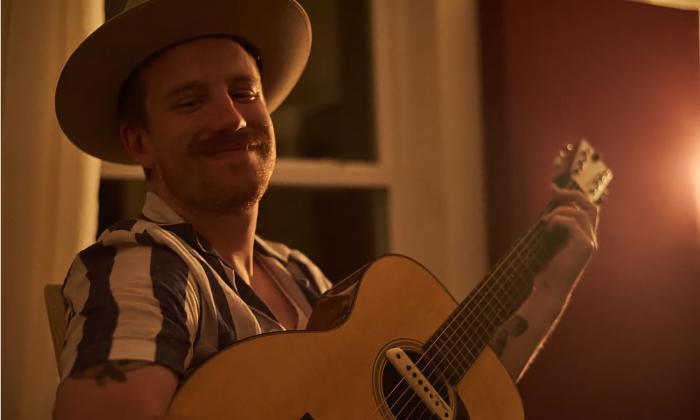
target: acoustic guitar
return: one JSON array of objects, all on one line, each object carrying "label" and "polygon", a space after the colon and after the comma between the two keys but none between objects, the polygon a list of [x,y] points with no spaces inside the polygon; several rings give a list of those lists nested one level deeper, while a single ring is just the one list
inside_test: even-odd
[{"label": "acoustic guitar", "polygon": [[[534,278],[553,255],[564,238],[550,233],[539,220],[509,251],[461,303],[457,303],[435,277],[415,260],[399,255],[385,256],[364,267],[326,293],[315,308],[310,325],[317,319],[335,319],[312,330],[269,333],[242,340],[211,358],[192,374],[175,395],[168,417],[180,419],[274,419],[307,420],[429,419],[514,420],[525,418],[516,386],[488,344],[501,324],[511,317],[531,292]],[[592,202],[599,201],[612,177],[612,173],[589,144],[584,140],[563,156],[566,170],[554,180],[558,185],[583,191]],[[338,317],[331,313],[341,299],[350,299],[349,308]]]}]

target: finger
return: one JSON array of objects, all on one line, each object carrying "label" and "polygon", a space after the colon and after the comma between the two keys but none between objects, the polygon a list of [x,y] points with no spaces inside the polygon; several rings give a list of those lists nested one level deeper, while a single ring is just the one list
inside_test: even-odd
[{"label": "finger", "polygon": [[598,210],[598,206],[591,202],[583,192],[576,190],[559,188],[558,186],[552,185],[554,196],[553,200],[558,204],[560,203],[575,202],[582,208],[588,212],[592,214]]},{"label": "finger", "polygon": [[575,217],[561,214],[554,214],[545,221],[548,230],[549,229],[561,228],[566,230],[570,236],[569,241],[571,243],[577,248],[582,249],[585,253],[590,254],[597,250],[598,246],[595,236],[591,237],[584,230]]},{"label": "finger", "polygon": [[545,223],[548,223],[554,216],[562,216],[575,219],[583,232],[585,232],[588,238],[594,242],[597,242],[595,228],[587,213],[574,204],[571,206],[559,206],[544,216]]},{"label": "finger", "polygon": [[562,189],[553,185],[554,197],[552,200],[553,204],[557,206],[563,204],[575,203],[579,207],[587,213],[595,229],[597,230],[600,208],[589,200],[582,192],[574,190]]}]

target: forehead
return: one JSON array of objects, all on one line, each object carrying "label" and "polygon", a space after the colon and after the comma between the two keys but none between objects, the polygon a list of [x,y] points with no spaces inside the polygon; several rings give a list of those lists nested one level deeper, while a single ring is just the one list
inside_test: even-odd
[{"label": "forehead", "polygon": [[228,38],[217,38],[212,37],[197,39],[185,42],[169,48],[155,56],[144,69],[143,80],[149,93],[162,93],[176,85],[185,82],[212,82],[244,78],[259,80],[260,77],[255,59],[235,40]]}]

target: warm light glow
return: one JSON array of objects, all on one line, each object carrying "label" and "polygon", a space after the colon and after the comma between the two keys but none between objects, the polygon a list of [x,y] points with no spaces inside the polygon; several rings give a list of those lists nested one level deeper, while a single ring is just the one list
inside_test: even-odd
[{"label": "warm light glow", "polygon": [[631,0],[643,3],[647,3],[659,6],[675,8],[689,10],[696,10],[700,9],[700,0]]},{"label": "warm light glow", "polygon": [[695,187],[696,211],[697,214],[696,219],[696,227],[698,234],[698,240],[700,243],[700,151],[696,156],[692,170],[692,174]]}]

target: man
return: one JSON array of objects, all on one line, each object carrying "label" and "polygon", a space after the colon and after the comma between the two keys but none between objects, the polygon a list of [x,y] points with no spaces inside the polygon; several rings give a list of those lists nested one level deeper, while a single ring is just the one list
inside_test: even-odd
[{"label": "man", "polygon": [[[68,309],[68,327],[60,363],[61,379],[55,406],[55,418],[156,418],[164,414],[179,383],[206,359],[237,340],[266,331],[305,328],[315,300],[331,285],[318,268],[299,252],[255,236],[258,204],[267,187],[275,162],[275,138],[270,114],[282,101],[299,78],[309,54],[311,35],[307,15],[294,0],[210,0],[195,2],[184,0],[129,1],[126,10],[93,33],[70,58],[59,81],[56,100],[58,118],[69,139],[88,153],[114,162],[135,162],[143,167],[150,188],[141,219],[117,223],[101,235],[97,243],[77,255],[63,287]],[[498,346],[504,366],[517,379],[563,309],[572,289],[596,246],[597,208],[580,195],[557,190],[554,199],[560,205],[543,219],[548,226],[565,228],[570,236],[565,246],[536,280],[535,290],[500,336]]]}]

